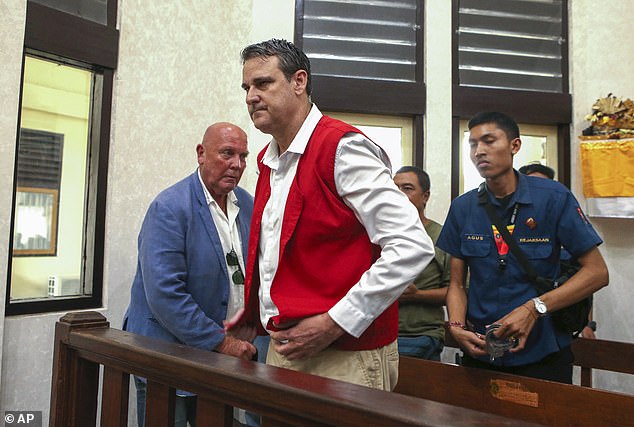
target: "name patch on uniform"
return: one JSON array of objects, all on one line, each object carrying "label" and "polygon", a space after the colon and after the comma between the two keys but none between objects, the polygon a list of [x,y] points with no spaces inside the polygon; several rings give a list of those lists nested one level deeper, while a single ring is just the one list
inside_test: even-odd
[{"label": "name patch on uniform", "polygon": [[467,234],[466,236],[465,234],[465,239],[468,240],[482,241],[484,240],[484,236],[482,235]]},{"label": "name patch on uniform", "polygon": [[548,243],[550,242],[550,238],[546,237],[529,237],[531,238],[524,237],[520,237],[519,240],[520,243]]}]

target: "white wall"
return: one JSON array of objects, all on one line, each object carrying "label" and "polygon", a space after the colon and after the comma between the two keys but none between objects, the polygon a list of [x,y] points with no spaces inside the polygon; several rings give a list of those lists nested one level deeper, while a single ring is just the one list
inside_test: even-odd
[{"label": "white wall", "polygon": [[[634,99],[634,81],[632,77],[634,68],[634,39],[626,34],[631,31],[631,17],[634,12],[634,1],[606,0],[600,3],[590,0],[569,1],[571,30],[570,49],[571,90],[573,101],[572,158],[572,190],[579,199],[583,199],[581,171],[579,161],[579,147],[577,137],[590,124],[583,118],[589,113],[594,102],[610,93],[620,97]],[[599,248],[607,262],[610,273],[610,285],[595,295],[594,316],[598,324],[597,334],[599,338],[629,342],[634,342],[634,330],[631,326],[631,308],[634,304],[634,294],[631,290],[634,267],[632,263],[634,242],[634,219],[622,219],[590,218],[605,243]],[[612,374],[601,372],[594,375],[596,387],[634,394],[634,377],[621,374]]]},{"label": "white wall", "polygon": [[[15,156],[15,141],[17,133],[17,124],[22,56],[22,46],[24,38],[24,26],[26,2],[22,0],[3,0],[0,4],[0,62],[2,69],[0,76],[0,337],[4,336],[5,331],[4,314],[8,260],[8,245],[10,233],[10,224],[12,200],[14,162]],[[5,367],[3,356],[5,352],[12,352],[17,350],[8,346],[0,338],[0,391],[4,387],[6,374],[9,368]],[[0,393],[0,411],[4,406]]]},{"label": "white wall", "polygon": [[425,163],[424,168],[430,176],[431,186],[431,193],[430,200],[426,207],[426,215],[442,224],[446,216],[451,200],[451,191],[452,99],[452,83],[451,79],[452,61],[451,51],[452,45],[452,27],[451,16],[452,2],[444,0],[427,0],[425,15],[425,55],[426,105],[425,128],[424,142],[425,146]]},{"label": "white wall", "polygon": [[[290,0],[209,0],[154,3],[140,0],[119,1],[120,57],[115,84],[110,159],[104,277],[104,314],[118,329],[129,298],[129,289],[136,263],[136,236],[148,203],[160,190],[193,171],[196,165],[194,149],[207,125],[218,120],[231,120],[249,132],[251,157],[242,184],[252,192],[255,181],[255,155],[269,139],[251,126],[246,110],[241,83],[240,51],[246,44],[274,37],[293,39],[294,2]],[[571,66],[575,137],[587,124],[583,118],[596,98],[612,93],[634,98],[634,82],[631,78],[634,58],[627,17],[632,13],[631,1],[607,0],[598,7],[590,0],[569,1],[571,12]],[[427,81],[426,158],[433,185],[433,195],[429,215],[443,221],[450,202],[451,114],[451,2],[444,0],[427,0],[425,40]],[[54,323],[63,313],[3,318],[4,304],[0,304],[1,359],[0,410],[41,410],[48,414]],[[0,146],[0,303],[5,295],[13,170],[25,8],[26,0],[1,0],[0,6]],[[595,313],[601,338],[634,342],[634,332],[627,321],[634,298],[628,287],[634,268],[631,263],[634,233],[631,220],[593,220],[605,243],[601,249],[611,270],[611,285],[597,295]],[[633,381],[606,374],[599,374],[595,378],[597,386],[634,393]],[[581,195],[581,177],[578,165],[578,154],[575,141],[571,186],[577,195]]]}]

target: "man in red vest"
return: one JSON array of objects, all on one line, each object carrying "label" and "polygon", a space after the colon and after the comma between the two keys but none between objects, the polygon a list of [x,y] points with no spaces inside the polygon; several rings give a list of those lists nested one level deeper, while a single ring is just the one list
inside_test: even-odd
[{"label": "man in red vest", "polygon": [[390,391],[396,384],[398,368],[397,336],[398,328],[397,298],[434,257],[434,245],[424,229],[413,206],[393,182],[386,153],[354,127],[323,115],[310,99],[311,87],[310,63],[306,55],[289,41],[274,39],[246,47],[242,52],[243,82],[249,114],[256,128],[274,138],[257,157],[259,172],[247,259],[244,315],[227,327],[261,325],[272,337],[266,362],[270,364]]}]

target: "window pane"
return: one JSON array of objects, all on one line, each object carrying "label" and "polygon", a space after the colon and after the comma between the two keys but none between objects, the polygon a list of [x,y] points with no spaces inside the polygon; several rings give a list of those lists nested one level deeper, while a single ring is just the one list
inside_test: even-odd
[{"label": "window pane", "polygon": [[16,192],[14,204],[13,250],[11,264],[11,282],[10,303],[76,295],[90,295],[90,290],[85,291],[83,285],[86,269],[84,231],[86,227],[87,186],[91,98],[95,74],[91,71],[33,57],[25,57],[20,133],[17,153]]},{"label": "window pane", "polygon": [[64,12],[89,20],[105,25],[107,25],[107,0],[30,0],[36,3]]}]

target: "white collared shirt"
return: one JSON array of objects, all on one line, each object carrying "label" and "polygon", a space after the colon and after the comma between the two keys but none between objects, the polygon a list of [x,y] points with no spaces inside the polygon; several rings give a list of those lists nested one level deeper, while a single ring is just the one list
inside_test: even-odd
[{"label": "white collared shirt", "polygon": [[232,190],[229,194],[228,192],[226,206],[227,212],[226,216],[218,204],[213,198],[204,184],[199,169],[198,174],[199,180],[202,186],[206,201],[220,239],[223,251],[223,258],[225,262],[229,278],[229,296],[226,319],[230,319],[240,309],[244,307],[244,284],[240,285],[233,283],[232,276],[234,272],[238,270],[238,266],[229,266],[226,260],[226,256],[233,248],[237,255],[241,270],[244,272],[244,265],[242,253],[241,238],[237,222],[237,217],[239,213],[239,207],[237,198]]},{"label": "white collared shirt", "polygon": [[[423,228],[416,210],[405,195],[397,188],[392,179],[389,159],[383,150],[359,133],[345,134],[338,145],[335,157],[334,176],[337,192],[367,230],[370,240],[381,247],[381,256],[340,301],[335,304],[328,312],[334,321],[352,336],[359,337],[375,319],[396,300],[432,259],[434,255],[433,243]],[[290,188],[295,176],[299,160],[304,152],[310,138],[322,115],[314,103],[302,126],[286,151],[280,155],[277,142],[272,140],[262,159],[263,163],[271,169],[270,181],[271,193],[263,212],[258,253],[260,283],[259,294],[261,323],[266,328],[270,318],[280,314],[270,295],[271,286],[278,267],[282,219]]]}]

